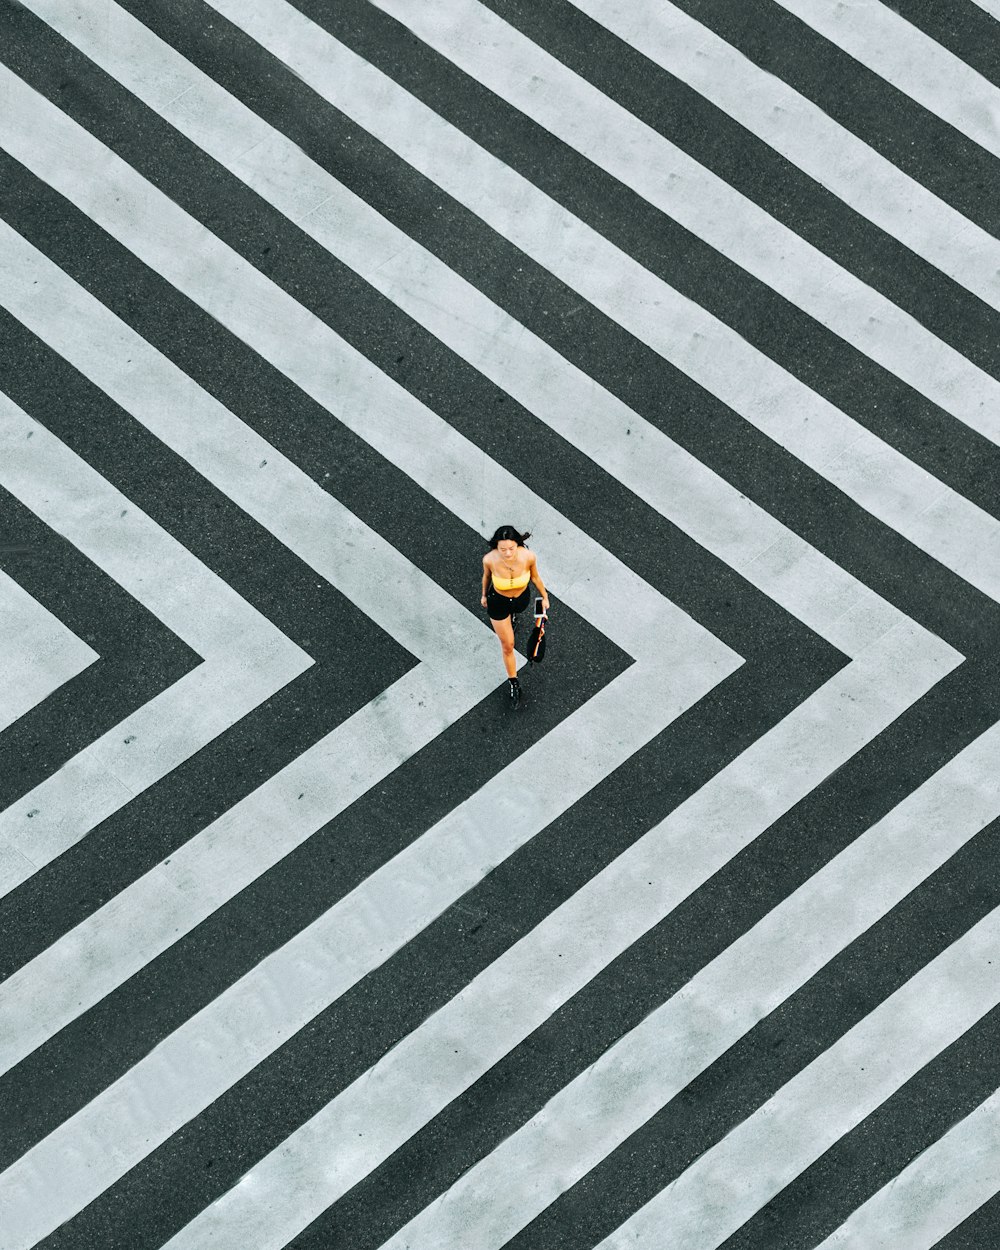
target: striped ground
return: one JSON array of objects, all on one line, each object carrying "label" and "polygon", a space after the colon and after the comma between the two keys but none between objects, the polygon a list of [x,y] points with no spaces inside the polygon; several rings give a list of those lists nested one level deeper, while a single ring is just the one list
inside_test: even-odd
[{"label": "striped ground", "polygon": [[[625,1250],[987,1250],[1000,1244],[1000,659],[1000,198],[1000,10],[993,0],[853,0],[159,0],[0,0],[0,847],[0,1250]],[[478,604],[482,539],[505,520],[529,529],[552,599],[549,657],[524,677],[524,705],[505,708],[499,649]]]}]

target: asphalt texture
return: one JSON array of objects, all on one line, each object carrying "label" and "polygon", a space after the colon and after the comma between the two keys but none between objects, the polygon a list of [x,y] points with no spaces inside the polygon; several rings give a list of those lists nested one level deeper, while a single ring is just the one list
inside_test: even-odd
[{"label": "asphalt texture", "polygon": [[[155,1250],[253,1174],[251,1170],[851,664],[851,658],[449,347],[51,27],[30,4],[0,0],[0,62],[743,662],[239,1079],[34,1243],[49,1250]],[[291,141],[324,171],[663,435],[962,659],[283,1244],[306,1250],[378,1250],[797,890],[1000,721],[1000,604],[761,431],[322,97],[282,59],[201,0],[119,0],[120,7]],[[313,660],[305,671],[0,897],[0,978],[30,972],[30,964],[419,666],[418,657],[5,307],[0,307],[0,391],[126,496]],[[259,877],[0,1075],[0,1199],[4,1175],[176,1032],[502,774],[522,805],[546,787],[528,753],[603,694],[637,661],[574,605],[549,567],[544,530],[531,537],[552,601],[546,663],[523,675],[525,700],[515,713],[504,705],[499,646],[491,654],[495,687]],[[535,121],[367,0],[296,0],[294,8],[657,277],[981,513],[999,521],[1000,449]],[[0,218],[482,623],[479,564],[493,525],[516,520],[498,499],[478,530],[0,144]],[[996,818],[502,1243],[513,1250],[595,1248],[1000,904],[1000,802]],[[999,382],[1000,313],[844,202],[687,85],[565,0],[485,0],[483,5]],[[101,657],[0,734],[0,810],[28,797],[72,757],[194,669],[202,659],[143,605],[0,484],[0,567]],[[981,228],[1000,238],[995,158],[771,0],[677,0],[677,5]],[[811,1250],[1000,1087],[1000,1008],[991,1008],[720,1242],[726,1250]],[[891,6],[923,33],[1000,87],[1000,26],[972,4],[925,0]],[[985,1199],[938,1243],[942,1250],[981,1250],[1000,1244],[1000,1205]],[[437,656],[442,684],[460,657]]]}]

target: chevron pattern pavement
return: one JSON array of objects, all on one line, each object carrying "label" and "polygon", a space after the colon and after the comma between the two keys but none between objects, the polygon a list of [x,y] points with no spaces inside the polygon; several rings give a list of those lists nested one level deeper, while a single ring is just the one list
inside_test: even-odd
[{"label": "chevron pattern pavement", "polygon": [[[0,615],[9,656],[0,693],[0,1248],[468,1250],[983,1248],[1000,1244],[1000,940],[997,631],[1000,620],[999,220],[995,204],[1000,31],[988,4],[811,5],[803,0],[108,0],[8,0],[0,5]],[[483,539],[503,520],[531,529],[553,602],[550,654],[514,712],[502,706],[500,651],[477,603]]]}]

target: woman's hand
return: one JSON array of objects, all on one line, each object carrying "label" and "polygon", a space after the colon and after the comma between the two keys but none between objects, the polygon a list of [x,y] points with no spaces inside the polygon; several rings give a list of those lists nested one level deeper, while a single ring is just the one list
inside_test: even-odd
[{"label": "woman's hand", "polygon": [[543,612],[548,613],[549,607],[549,601],[547,596],[542,596],[542,606]]},{"label": "woman's hand", "polygon": [[481,606],[485,608],[487,607],[487,599],[485,593],[481,598]]}]

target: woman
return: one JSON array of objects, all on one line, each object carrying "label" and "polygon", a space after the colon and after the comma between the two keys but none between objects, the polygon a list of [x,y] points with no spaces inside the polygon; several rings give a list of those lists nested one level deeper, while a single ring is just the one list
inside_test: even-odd
[{"label": "woman", "polygon": [[549,600],[538,569],[535,555],[523,545],[531,534],[522,534],[509,524],[497,529],[490,540],[490,550],[483,558],[483,579],[481,605],[487,609],[493,628],[500,640],[504,664],[508,679],[511,704],[516,706],[521,695],[514,654],[514,616],[528,606],[531,594],[527,584],[532,580],[542,599],[543,612],[548,612]]}]

